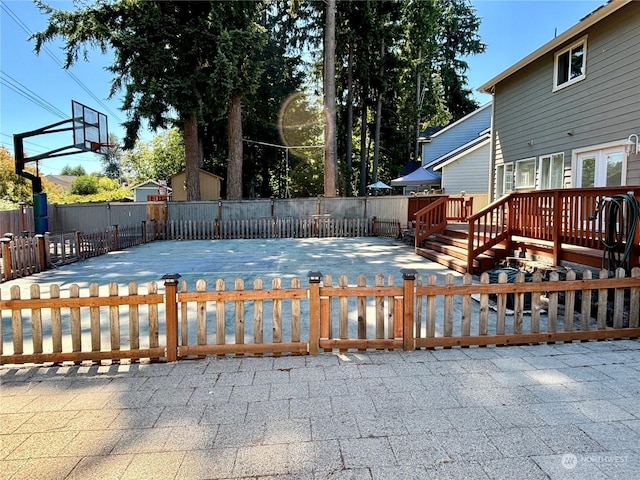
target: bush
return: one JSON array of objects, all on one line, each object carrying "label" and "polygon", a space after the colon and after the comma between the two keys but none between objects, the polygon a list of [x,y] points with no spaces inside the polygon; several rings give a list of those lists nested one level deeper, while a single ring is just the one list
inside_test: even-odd
[{"label": "bush", "polygon": [[72,182],[71,187],[71,193],[79,195],[92,195],[98,193],[99,189],[99,184],[98,180],[95,176],[87,175],[83,175],[78,177]]}]

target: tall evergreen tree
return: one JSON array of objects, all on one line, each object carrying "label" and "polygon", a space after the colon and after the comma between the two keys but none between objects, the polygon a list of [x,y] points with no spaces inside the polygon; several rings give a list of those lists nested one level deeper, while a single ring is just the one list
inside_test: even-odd
[{"label": "tall evergreen tree", "polygon": [[202,152],[198,124],[202,125],[205,114],[228,118],[229,144],[228,197],[237,198],[242,196],[242,153],[241,98],[255,89],[261,68],[264,31],[255,21],[265,4],[258,1],[219,2],[215,1],[194,2],[139,0],[102,0],[71,12],[55,9],[38,0],[38,7],[50,16],[44,31],[35,34],[36,52],[40,51],[44,43],[58,36],[63,39],[66,52],[66,69],[87,53],[86,44],[98,45],[104,51],[111,47],[115,53],[114,63],[108,68],[113,74],[111,95],[124,88],[123,109],[129,116],[126,126],[125,148],[131,148],[134,144],[143,119],[154,129],[176,125],[180,127],[184,136],[186,163],[187,198],[194,201],[200,199],[198,169],[202,162]]}]

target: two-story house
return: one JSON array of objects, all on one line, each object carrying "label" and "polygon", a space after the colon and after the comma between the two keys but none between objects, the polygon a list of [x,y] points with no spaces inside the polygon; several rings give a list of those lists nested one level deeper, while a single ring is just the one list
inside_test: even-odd
[{"label": "two-story house", "polygon": [[640,184],[640,159],[637,142],[640,131],[640,1],[614,0],[594,11],[575,25],[481,86],[479,90],[493,95],[493,104],[490,195],[493,200],[512,190],[548,189],[635,185]]}]

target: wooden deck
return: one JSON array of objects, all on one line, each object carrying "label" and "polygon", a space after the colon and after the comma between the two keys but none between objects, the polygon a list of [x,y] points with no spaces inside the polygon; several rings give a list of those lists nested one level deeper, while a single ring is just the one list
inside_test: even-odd
[{"label": "wooden deck", "polygon": [[[622,265],[610,265],[607,253],[602,245],[600,232],[605,226],[602,217],[594,217],[603,199],[633,191],[637,200],[640,196],[640,187],[627,187],[613,188],[572,189],[526,192],[513,192],[490,205],[465,221],[452,221],[448,214],[450,210],[444,197],[434,201],[415,213],[414,245],[416,253],[459,272],[477,274],[495,267],[497,263],[510,256],[547,262],[554,267],[563,264],[577,264],[587,267],[613,270]],[[633,242],[630,258],[624,260],[626,269],[640,265],[640,227],[634,237],[627,240]]]}]

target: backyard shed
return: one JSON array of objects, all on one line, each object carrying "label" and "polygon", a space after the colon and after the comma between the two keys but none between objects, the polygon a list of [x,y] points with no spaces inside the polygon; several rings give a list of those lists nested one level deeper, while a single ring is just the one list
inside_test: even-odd
[{"label": "backyard shed", "polygon": [[[201,200],[217,200],[221,198],[220,194],[221,190],[222,177],[216,175],[201,169],[200,168],[199,173]],[[168,178],[172,187],[172,200],[177,201],[187,201],[186,182],[186,173],[184,170]]]}]

